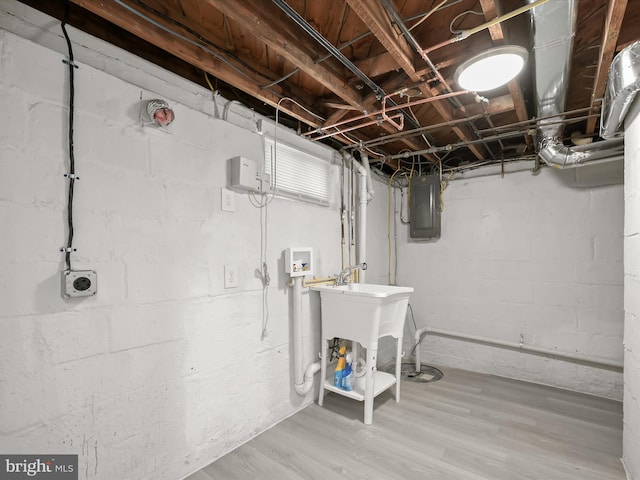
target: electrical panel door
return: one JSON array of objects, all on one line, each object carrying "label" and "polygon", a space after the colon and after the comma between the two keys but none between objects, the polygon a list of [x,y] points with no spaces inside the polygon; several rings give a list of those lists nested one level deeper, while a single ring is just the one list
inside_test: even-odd
[{"label": "electrical panel door", "polygon": [[412,177],[410,183],[410,236],[414,239],[424,239],[436,237],[440,237],[441,225],[440,184],[439,175],[429,175]]}]

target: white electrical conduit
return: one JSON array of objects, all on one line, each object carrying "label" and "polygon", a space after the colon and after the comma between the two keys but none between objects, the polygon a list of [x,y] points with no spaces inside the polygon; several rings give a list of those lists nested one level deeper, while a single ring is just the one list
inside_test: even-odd
[{"label": "white electrical conduit", "polygon": [[420,354],[420,342],[423,334],[430,334],[494,346],[502,347],[534,354],[542,355],[596,367],[621,371],[623,370],[623,365],[617,362],[611,361],[604,359],[592,359],[577,355],[560,352],[553,350],[524,344],[523,341],[519,343],[504,341],[475,335],[465,334],[428,327],[417,329],[414,336],[415,342],[415,352],[416,372],[420,372],[421,367]]},{"label": "white electrical conduit", "polygon": [[292,279],[293,285],[293,332],[294,366],[294,387],[297,394],[302,396],[308,393],[312,388],[315,374],[319,371],[321,367],[319,362],[309,364],[303,372],[303,337],[302,324],[303,320],[302,309],[302,277],[296,277]]}]

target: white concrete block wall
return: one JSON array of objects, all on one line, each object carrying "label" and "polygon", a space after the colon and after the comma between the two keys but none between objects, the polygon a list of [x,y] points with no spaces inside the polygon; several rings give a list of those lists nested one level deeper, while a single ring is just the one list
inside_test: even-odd
[{"label": "white concrete block wall", "polygon": [[624,376],[624,416],[623,439],[623,457],[629,480],[640,480],[640,103],[637,99],[626,118],[625,125],[625,183],[624,194],[625,198],[624,241],[624,297],[625,311],[624,356],[625,369]]},{"label": "white concrete block wall", "polygon": [[[340,230],[338,209],[278,199],[269,205],[267,262],[270,270],[268,337],[261,340],[263,314],[262,285],[254,273],[260,266],[260,211],[251,206],[247,195],[235,194],[236,212],[221,212],[220,191],[228,182],[227,160],[237,154],[261,160],[263,137],[190,107],[211,98],[203,89],[167,74],[167,82],[157,82],[162,72],[147,73],[147,63],[130,58],[118,69],[135,79],[128,82],[81,62],[76,74],[76,187],[74,209],[75,232],[73,269],[96,269],[99,289],[97,297],[64,301],[61,296],[60,273],[65,267],[59,248],[65,244],[67,147],[67,72],[61,54],[0,28],[0,103],[5,121],[0,132],[0,264],[0,450],[4,453],[79,453],[80,479],[177,479],[186,476],[314,400],[312,393],[301,399],[292,389],[291,302],[282,253],[288,246],[313,246],[319,275],[335,274],[340,268]],[[139,126],[138,111],[141,92],[144,98],[166,97],[176,112],[176,121],[165,130]],[[319,305],[317,294],[304,294],[306,365],[316,359],[319,346]],[[81,57],[109,67],[113,60],[86,46],[100,44],[72,29],[71,34]],[[24,26],[37,39],[60,36],[58,23],[45,18],[46,29],[39,31],[26,7],[17,4],[4,5],[29,14]],[[224,290],[223,273],[225,264],[236,264],[240,287]],[[0,25],[20,23],[18,16],[0,11]],[[163,87],[161,94],[144,88],[147,79]],[[293,140],[293,134],[280,130],[279,140]]]},{"label": "white concrete block wall", "polygon": [[[406,227],[400,231],[399,283],[413,286],[416,290],[411,300],[418,327],[430,327],[516,343],[522,338],[525,344],[577,355],[622,362],[623,306],[623,206],[622,184],[593,188],[571,188],[566,185],[563,172],[546,169],[534,176],[528,171],[508,174],[504,178],[494,175],[452,181],[445,191],[441,238],[423,242],[410,241]],[[437,336],[426,336],[421,345],[422,359],[431,364],[453,366],[562,387],[617,399],[622,398],[622,373]]]}]

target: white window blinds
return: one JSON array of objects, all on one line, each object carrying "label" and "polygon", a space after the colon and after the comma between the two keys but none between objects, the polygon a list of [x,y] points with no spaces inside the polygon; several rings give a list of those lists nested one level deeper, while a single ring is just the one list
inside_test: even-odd
[{"label": "white window blinds", "polygon": [[276,187],[276,194],[326,205],[330,204],[329,180],[330,176],[330,163],[315,156],[278,141],[277,145],[272,138],[265,136],[265,173],[271,174],[272,184]]}]

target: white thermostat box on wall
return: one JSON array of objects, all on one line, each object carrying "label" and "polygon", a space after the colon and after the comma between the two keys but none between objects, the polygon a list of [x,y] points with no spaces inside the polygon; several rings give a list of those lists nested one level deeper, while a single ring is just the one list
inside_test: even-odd
[{"label": "white thermostat box on wall", "polygon": [[312,248],[308,247],[290,247],[285,252],[285,272],[289,274],[292,277],[304,276],[313,274],[313,255]]},{"label": "white thermostat box on wall", "polygon": [[246,192],[250,192],[262,194],[273,193],[270,175],[263,172],[262,164],[244,157],[238,156],[230,159],[230,187],[233,189]]},{"label": "white thermostat box on wall", "polygon": [[241,156],[231,158],[230,163],[230,188],[253,191],[258,191],[260,186],[260,181],[261,171],[260,167],[256,162]]}]

